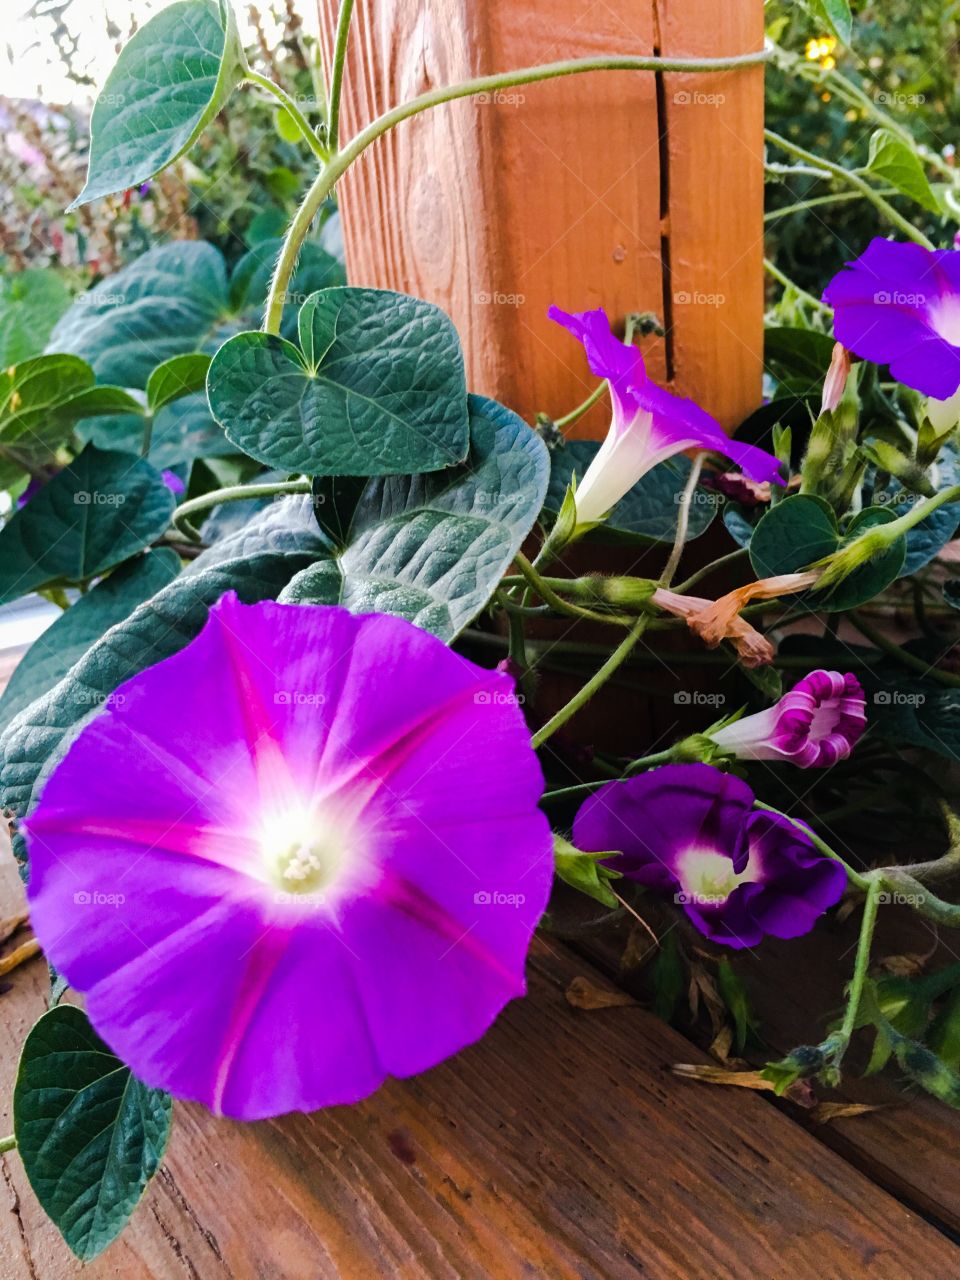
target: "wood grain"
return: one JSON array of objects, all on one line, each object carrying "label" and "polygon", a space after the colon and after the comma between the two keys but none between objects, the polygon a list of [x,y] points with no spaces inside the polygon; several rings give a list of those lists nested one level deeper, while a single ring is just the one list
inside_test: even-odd
[{"label": "wood grain", "polygon": [[[532,952],[529,998],[511,1005],[485,1039],[455,1059],[411,1081],[394,1081],[361,1105],[248,1126],[216,1119],[194,1105],[178,1106],[169,1157],[124,1236],[82,1273],[90,1280],[111,1276],[254,1280],[421,1278],[551,1277],[561,1280],[644,1277],[666,1280],[794,1280],[860,1276],[910,1280],[922,1258],[924,1275],[955,1275],[959,1255],[944,1238],[757,1096],[691,1087],[668,1074],[671,1062],[701,1058],[689,1043],[638,1008],[578,1012],[563,996],[575,976],[602,985],[600,974],[559,945],[539,941]],[[56,1280],[81,1273],[33,1197],[15,1152],[1,1158],[0,1275]],[[0,1107],[5,1127],[18,1045],[43,1006],[44,966],[38,961],[15,973],[0,1002]],[[10,912],[17,899],[15,872],[5,863],[2,912]]]},{"label": "wood grain", "polygon": [[[762,152],[753,145],[762,131],[762,72],[751,70],[691,80],[693,93],[708,79],[724,104],[665,112],[665,87],[649,72],[600,72],[512,90],[498,98],[452,103],[410,120],[373,145],[339,187],[351,282],[409,291],[437,302],[451,314],[463,339],[471,389],[497,397],[528,418],[541,409],[559,417],[582,400],[594,382],[574,341],[545,318],[551,301],[573,311],[603,304],[619,323],[631,311],[654,311],[669,322],[668,341],[647,343],[650,371],[659,381],[674,370],[676,388],[699,399],[730,427],[760,400],[762,301]],[[585,7],[577,0],[553,0],[549,9],[513,0],[448,0],[442,7],[413,0],[358,0],[351,34],[343,114],[349,132],[389,106],[426,89],[475,75],[565,58],[607,53],[653,54],[662,38],[665,52],[698,54],[753,50],[762,36],[762,3],[748,0],[727,4],[720,24],[705,2],[683,1],[659,16],[652,0],[615,0]],[[599,405],[576,429],[598,438],[606,428],[609,410]],[[676,289],[696,296],[724,293],[723,307],[673,304]],[[338,0],[318,0],[328,49]],[[662,127],[676,128],[676,137],[661,143]],[[661,151],[669,155],[668,169],[661,174]]]}]

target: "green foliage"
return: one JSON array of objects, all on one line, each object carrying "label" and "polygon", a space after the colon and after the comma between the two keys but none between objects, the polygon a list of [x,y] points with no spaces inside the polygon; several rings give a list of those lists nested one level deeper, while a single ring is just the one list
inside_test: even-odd
[{"label": "green foliage", "polygon": [[41,353],[53,327],[70,304],[71,294],[61,274],[55,270],[36,268],[0,276],[0,368],[15,365]]},{"label": "green foliage", "polygon": [[94,1032],[83,1012],[71,1005],[59,1005],[43,1015],[30,1032],[23,1047],[14,1095],[14,1123],[18,1149],[28,1178],[38,1200],[77,1257],[86,1262],[100,1254],[123,1229],[163,1156],[171,1128],[172,1102],[166,1093],[142,1085]]},{"label": "green foliage", "polygon": [[463,461],[469,443],[463,358],[458,337],[447,315],[431,304],[389,291],[337,287],[311,294],[299,312],[299,346],[264,332],[241,333],[223,345],[215,357],[208,376],[208,395],[213,413],[232,441],[246,453],[271,466],[326,475],[381,475],[443,469]]},{"label": "green foliage", "polygon": [[319,561],[293,578],[280,597],[284,601],[342,605],[356,612],[383,612],[402,616],[448,641],[458,634],[486,604],[535,521],[546,489],[549,463],[545,446],[523,421],[495,401],[470,396],[470,454],[461,466],[433,474],[391,477],[372,482],[360,497],[342,537],[346,545],[338,556]]},{"label": "green foliage", "polygon": [[83,583],[108,570],[149,545],[167,529],[174,507],[174,498],[157,471],[146,462],[120,453],[105,453],[89,445],[0,530],[0,604],[27,592],[56,582]]},{"label": "green foliage", "polygon": [[128,41],[96,102],[92,118],[89,169],[86,185],[71,208],[134,186],[150,178],[188,151],[243,77],[244,58],[231,5],[218,6],[213,0],[178,0],[154,16]]}]

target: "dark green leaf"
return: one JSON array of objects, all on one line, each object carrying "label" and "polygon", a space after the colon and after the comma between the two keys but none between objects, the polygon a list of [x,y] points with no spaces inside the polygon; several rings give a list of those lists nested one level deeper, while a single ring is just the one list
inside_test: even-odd
[{"label": "dark green leaf", "polygon": [[8,447],[22,443],[28,450],[39,442],[57,439],[66,434],[77,421],[97,414],[139,411],[139,404],[129,393],[118,387],[95,385],[95,374],[90,365],[75,355],[49,354],[35,357],[0,372],[0,443]]},{"label": "dark green leaf", "polygon": [[174,507],[174,498],[157,471],[147,463],[123,453],[102,452],[89,444],[74,461],[65,467],[0,529],[0,604],[59,579],[78,583],[100,574],[144,548],[167,529]]},{"label": "dark green leaf", "polygon": [[[676,531],[679,499],[689,477],[690,463],[684,456],[677,456],[658,465],[645,475],[615,507],[603,525],[589,536],[596,539],[636,542],[672,542]],[[545,507],[552,515],[559,512],[568,486],[574,472],[580,481],[600,446],[592,441],[569,441],[561,448],[553,450],[550,456],[551,472]],[[718,494],[697,488],[690,511],[688,538],[697,538],[710,525],[721,502]]]},{"label": "dark green leaf", "polygon": [[762,578],[795,572],[832,553],[839,544],[839,531],[835,516],[829,506],[820,499],[807,495],[794,495],[771,507],[756,525],[750,544],[750,559],[757,577]]},{"label": "dark green leaf", "polygon": [[[256,313],[266,298],[276,261],[283,244],[282,238],[277,237],[260,242],[238,261],[230,277],[230,300],[232,309],[239,314]],[[308,242],[302,247],[297,264],[297,269],[285,299],[293,332],[283,336],[296,337],[295,321],[297,310],[312,293],[346,283],[342,263],[316,243]]]},{"label": "dark green leaf", "polygon": [[35,1195],[75,1255],[86,1262],[100,1254],[122,1230],[163,1158],[171,1127],[172,1103],[169,1095],[141,1084],[96,1034],[81,1009],[63,1003],[41,1016],[24,1043],[14,1095],[14,1123],[19,1153]]},{"label": "dark green leaf", "polygon": [[[855,608],[875,598],[902,574],[907,548],[906,538],[900,537],[890,547],[855,570],[834,588],[823,593],[822,605],[831,610],[845,610]],[[850,522],[842,544],[850,542],[871,527],[891,522],[896,518],[896,513],[886,507],[871,507],[863,510]]]},{"label": "dark green leaf", "polygon": [[370,289],[336,288],[313,293],[301,309],[299,320],[300,347],[262,331],[238,334],[217,352],[208,376],[208,397],[215,417],[222,423],[230,440],[263,463],[293,471],[330,475],[381,475],[439,470],[463,461],[469,443],[463,359],[458,337],[448,317],[432,304],[400,294]]},{"label": "dark green leaf", "polygon": [[0,801],[22,815],[30,808],[35,788],[86,722],[120,684],[147,667],[178,651],[198,634],[206,620],[209,607],[227,591],[234,590],[245,604],[275,598],[291,577],[327,550],[317,530],[310,499],[292,498],[272,505],[270,510],[200,555],[181,575],[102,637],[56,686],[14,719],[0,738]]},{"label": "dark green leaf", "polygon": [[941,213],[940,205],[930,185],[920,161],[914,151],[904,141],[885,129],[878,129],[871,136],[867,169],[874,175],[915,201],[930,212]]},{"label": "dark green leaf", "polygon": [[[906,556],[900,576],[909,576],[930,562],[948,542],[954,538],[960,525],[960,504],[946,503],[906,533]],[[892,477],[887,477],[880,489],[874,474],[868,477],[868,492],[872,494],[871,504],[887,507],[897,516],[903,515],[912,508],[919,499],[917,494],[907,491],[901,483]],[[960,457],[955,446],[950,444],[942,450],[932,472],[937,490],[960,483]]]},{"label": "dark green leaf", "polygon": [[200,353],[185,353],[173,357],[159,365],[151,372],[146,385],[147,408],[153,415],[167,404],[186,395],[204,390],[211,357]]},{"label": "dark green leaf", "polygon": [[953,579],[944,583],[942,589],[945,602],[955,609],[960,610],[960,581]]},{"label": "dark green leaf", "polygon": [[764,362],[778,378],[793,377],[802,379],[802,391],[808,390],[810,385],[819,385],[825,377],[832,358],[834,340],[831,336],[813,330],[788,327],[770,327],[764,331]]},{"label": "dark green leaf", "polygon": [[138,605],[152,596],[176,577],[180,567],[179,557],[171,549],[159,549],[148,552],[127,562],[82,596],[37,639],[18,663],[0,698],[0,731],[21,711],[55,684],[109,628],[126,619]]},{"label": "dark green leaf", "polygon": [[86,185],[70,208],[140,184],[186,153],[243,77],[244,58],[230,4],[222,8],[211,0],[178,0],[152,18],[127,42],[96,101],[92,115],[89,169]]},{"label": "dark green leaf", "polygon": [[485,606],[540,511],[548,479],[549,458],[541,440],[518,416],[492,400],[470,396],[471,452],[466,462],[455,470],[430,475],[394,477],[371,483],[358,504],[349,528],[347,548],[338,556],[319,561],[292,580],[280,598],[289,601],[340,604],[356,612],[384,612],[404,617],[449,642]]},{"label": "dark green leaf", "polygon": [[51,268],[33,268],[0,277],[0,367],[5,368],[22,362],[42,352],[54,325],[71,303],[71,294],[59,272]]},{"label": "dark green leaf", "polygon": [[202,241],[179,241],[151,249],[114,275],[105,278],[77,299],[52,332],[47,350],[79,355],[91,364],[100,380],[143,389],[153,368],[177,354],[208,349],[216,344],[218,329],[228,323],[227,277],[223,257],[215,247]]},{"label": "dark green leaf", "polygon": [[667,1023],[672,1022],[679,1001],[687,986],[685,961],[680,952],[676,934],[673,930],[668,930],[656,955],[652,967],[652,979],[654,991],[654,1009],[658,1016]]},{"label": "dark green leaf", "polygon": [[825,21],[830,30],[842,43],[849,45],[852,33],[852,14],[849,0],[810,0],[810,5],[813,12]]},{"label": "dark green leaf", "polygon": [[[184,396],[161,409],[154,420],[148,457],[153,466],[163,469],[191,463],[198,458],[234,456],[236,451],[210,413],[205,391]],[[118,450],[136,455],[140,453],[144,427],[143,418],[130,415],[114,415],[88,419],[77,428],[76,434],[83,441],[93,442],[98,448]]]},{"label": "dark green leaf", "polygon": [[312,490],[315,513],[320,528],[338,550],[348,546],[350,526],[361,498],[369,483],[367,477],[316,477],[313,481]]}]

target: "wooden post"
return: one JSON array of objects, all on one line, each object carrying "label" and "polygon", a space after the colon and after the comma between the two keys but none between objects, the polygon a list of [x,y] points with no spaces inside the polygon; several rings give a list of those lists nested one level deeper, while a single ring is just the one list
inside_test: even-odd
[{"label": "wooden post", "polygon": [[[573,341],[545,318],[551,301],[573,311],[603,305],[618,322],[630,311],[652,311],[664,320],[667,338],[647,340],[651,375],[696,398],[730,428],[759,403],[762,365],[762,68],[692,76],[600,71],[444,105],[400,125],[363,156],[340,186],[350,281],[411,292],[438,303],[452,316],[463,340],[471,389],[494,396],[530,419],[539,409],[559,417],[580,402],[594,383]],[[358,0],[349,48],[342,118],[349,134],[390,105],[441,84],[541,62],[607,53],[718,56],[755,51],[763,44],[762,0],[729,0],[719,11],[714,0],[612,0],[592,7],[573,0],[534,4],[527,0]],[[600,405],[578,425],[581,434],[597,437],[606,429],[607,411]],[[318,0],[328,53],[339,0]]]}]

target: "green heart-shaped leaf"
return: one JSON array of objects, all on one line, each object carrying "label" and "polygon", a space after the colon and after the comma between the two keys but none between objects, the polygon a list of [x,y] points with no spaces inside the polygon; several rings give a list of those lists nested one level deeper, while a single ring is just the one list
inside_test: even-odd
[{"label": "green heart-shaped leaf", "polygon": [[227,274],[222,254],[213,246],[204,242],[184,241],[155,247],[78,297],[54,329],[47,347],[50,352],[67,352],[86,359],[94,369],[99,380],[142,389],[156,366],[178,354],[206,349],[229,319]]},{"label": "green heart-shaped leaf", "polygon": [[74,461],[65,467],[0,529],[0,604],[59,579],[80,583],[100,574],[144,548],[166,530],[175,507],[174,497],[156,470],[146,462],[121,453],[102,452],[89,444]]},{"label": "green heart-shaped leaf", "polygon": [[941,213],[940,205],[925,174],[922,164],[910,146],[887,130],[878,128],[871,136],[867,169],[875,176],[882,179],[929,211],[935,213]]},{"label": "green heart-shaped leaf", "polygon": [[22,441],[28,449],[39,441],[46,441],[61,436],[80,419],[110,412],[139,412],[140,406],[135,398],[120,387],[95,385],[95,372],[84,360],[72,355],[40,355],[0,372],[0,444],[10,446]]},{"label": "green heart-shaped leaf", "polygon": [[56,322],[71,304],[71,294],[59,272],[53,268],[39,269],[34,268],[10,273],[0,278],[0,368],[17,364],[41,352]]},{"label": "green heart-shaped leaf", "polygon": [[170,584],[139,607],[126,620],[111,628],[80,660],[61,681],[17,716],[0,738],[0,802],[25,815],[47,768],[51,768],[86,722],[97,713],[105,698],[127,679],[182,648],[199,633],[206,620],[209,607],[227,591],[234,590],[245,604],[275,598],[291,577],[330,549],[318,531],[310,498],[293,498],[271,505],[270,509],[204,552]]},{"label": "green heart-shaped leaf", "polygon": [[[205,392],[196,392],[182,397],[162,407],[154,419],[148,460],[159,469],[170,468],[191,463],[198,458],[236,455],[236,448],[227,441],[222,429],[211,417]],[[94,443],[98,448],[140,454],[144,431],[144,418],[130,415],[113,415],[88,419],[77,427],[75,435],[82,441]]]},{"label": "green heart-shaped leaf", "polygon": [[492,400],[470,396],[471,451],[465,463],[451,472],[421,476],[392,477],[370,483],[352,512],[341,555],[320,561],[293,578],[280,597],[283,601],[340,604],[356,612],[382,612],[404,617],[450,642],[486,604],[539,514],[548,480],[549,461],[543,441],[515,414]]},{"label": "green heart-shaped leaf", "polygon": [[164,548],[149,551],[126,562],[82,596],[53,623],[33,644],[19,661],[0,698],[0,731],[22,710],[61,679],[95,642],[111,627],[127,618],[137,606],[160,590],[176,577],[180,569],[180,559],[172,549]]},{"label": "green heart-shaped leaf", "polygon": [[96,101],[92,115],[89,166],[86,185],[69,209],[73,209],[97,198],[133,187],[157,174],[189,149],[244,76],[244,58],[232,9],[209,0],[179,0],[165,8],[138,30],[125,46]]},{"label": "green heart-shaped leaf", "polygon": [[[607,520],[589,535],[594,540],[650,543],[673,540],[676,530],[680,498],[689,476],[690,462],[682,455],[659,463],[643,477],[612,510]],[[551,472],[545,507],[552,514],[558,514],[573,473],[580,481],[600,446],[596,442],[574,440],[550,452]],[[688,540],[700,536],[711,523],[720,504],[719,495],[697,488],[691,505],[687,536]]]},{"label": "green heart-shaped leaf", "polygon": [[216,353],[207,379],[208,396],[212,411],[236,446],[263,463],[287,470],[326,475],[382,475],[440,470],[462,461],[468,448],[468,423],[463,359],[458,336],[449,318],[437,306],[396,292],[342,287],[318,291],[306,300],[299,314],[300,346],[261,331],[238,334]]},{"label": "green heart-shaped leaf", "polygon": [[142,1085],[96,1034],[81,1009],[60,1004],[42,1016],[30,1031],[22,1050],[14,1096],[14,1129],[25,1171],[38,1200],[76,1256],[85,1261],[99,1255],[122,1230],[160,1164],[169,1137],[173,1104],[168,1094]]},{"label": "green heart-shaped leaf", "polygon": [[[872,507],[863,511],[851,522],[842,538],[832,509],[823,500],[811,495],[794,495],[771,508],[756,525],[749,546],[750,559],[758,579],[796,572],[828,556],[872,526],[889,522],[896,518],[895,512],[886,508]],[[878,594],[900,575],[906,553],[906,540],[900,537],[892,546],[857,568],[831,590],[813,596],[814,607],[840,611],[857,607]]]},{"label": "green heart-shaped leaf", "polygon": [[153,415],[169,403],[188,394],[203,390],[211,359],[208,355],[199,353],[186,353],[175,356],[160,364],[151,373],[146,384],[147,408]]}]

